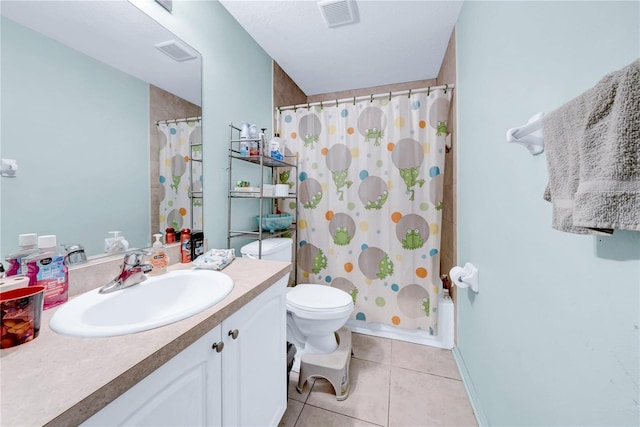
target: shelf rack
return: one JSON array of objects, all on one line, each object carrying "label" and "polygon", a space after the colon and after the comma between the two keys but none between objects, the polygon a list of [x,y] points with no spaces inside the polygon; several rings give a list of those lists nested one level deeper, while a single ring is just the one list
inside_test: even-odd
[{"label": "shelf rack", "polygon": [[[252,156],[243,156],[240,151],[240,142],[247,142],[266,143],[260,139],[240,139],[241,129],[230,123],[229,127],[230,131],[229,135],[228,196],[227,229],[227,247],[231,248],[231,239],[236,238],[247,238],[257,240],[259,248],[258,253],[260,259],[262,255],[262,241],[267,238],[279,237],[289,234],[295,239],[297,215],[297,208],[292,225],[288,229],[271,232],[265,231],[261,227],[251,230],[232,230],[231,226],[233,203],[233,199],[259,199],[259,219],[258,224],[262,224],[262,217],[264,213],[264,202],[269,200],[271,212],[277,208],[278,201],[288,199],[294,199],[297,206],[297,192],[293,193],[289,192],[287,196],[264,196],[263,189],[265,182],[265,169],[271,169],[272,183],[277,175],[273,173],[275,168],[292,168],[296,173],[292,176],[297,176],[297,155],[285,155],[284,160],[278,160],[262,154],[262,146],[259,150],[260,154]],[[232,176],[233,165],[234,161],[247,162],[260,167],[260,185],[257,191],[250,192],[244,191],[236,191]]]}]

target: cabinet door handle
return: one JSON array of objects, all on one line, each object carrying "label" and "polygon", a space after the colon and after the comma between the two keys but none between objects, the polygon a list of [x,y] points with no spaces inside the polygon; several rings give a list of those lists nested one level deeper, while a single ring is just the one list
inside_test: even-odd
[{"label": "cabinet door handle", "polygon": [[229,330],[228,335],[231,336],[234,340],[238,337],[239,333],[239,329]]},{"label": "cabinet door handle", "polygon": [[212,349],[214,349],[219,353],[223,350],[224,344],[223,342],[217,342],[212,345]]}]

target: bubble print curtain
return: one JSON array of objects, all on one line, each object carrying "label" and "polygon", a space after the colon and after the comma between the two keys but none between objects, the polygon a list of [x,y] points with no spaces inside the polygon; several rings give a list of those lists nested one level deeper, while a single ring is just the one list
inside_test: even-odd
[{"label": "bubble print curtain", "polygon": [[[190,197],[191,185],[189,168],[193,168],[193,192],[202,192],[202,161],[192,162],[190,156],[193,155],[194,160],[202,160],[201,139],[201,121],[188,121],[190,122],[166,123],[159,123],[158,128],[165,138],[161,137],[159,155],[159,177],[161,188],[159,214],[160,230],[164,231],[168,226],[178,230],[185,227],[197,230],[202,230],[202,199],[193,199],[193,205]],[[192,208],[194,224],[191,224]],[[193,151],[189,146],[193,144]]]},{"label": "bubble print curtain", "polygon": [[[431,90],[429,95],[425,92],[392,96],[352,103],[285,110],[278,114],[278,127],[287,151],[298,154],[298,176],[296,182],[287,169],[279,170],[280,182],[298,185],[298,232],[297,253],[298,283],[313,283],[332,286],[344,290],[352,296],[355,306],[352,318],[410,329],[422,329],[433,335],[437,334],[437,307],[439,287],[439,260],[445,141],[451,91]],[[280,210],[295,213],[295,204],[289,203]]]}]

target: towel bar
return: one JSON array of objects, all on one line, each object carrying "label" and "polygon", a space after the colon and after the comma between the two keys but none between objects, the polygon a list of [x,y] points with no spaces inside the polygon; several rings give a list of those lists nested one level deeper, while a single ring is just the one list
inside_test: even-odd
[{"label": "towel bar", "polygon": [[532,117],[525,125],[508,129],[506,135],[507,142],[519,144],[527,148],[532,155],[536,155],[542,153],[544,150],[544,141],[542,131],[542,118],[545,114],[541,112]]}]

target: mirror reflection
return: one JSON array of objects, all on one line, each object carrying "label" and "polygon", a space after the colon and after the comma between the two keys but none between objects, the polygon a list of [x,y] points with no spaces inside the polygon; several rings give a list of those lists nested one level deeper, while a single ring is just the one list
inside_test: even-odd
[{"label": "mirror reflection", "polygon": [[[168,219],[179,227],[202,228],[201,224],[191,225],[191,216],[201,220],[201,202],[192,216],[192,200],[174,202],[167,193],[184,188],[192,179],[198,184],[202,169],[189,171],[191,162],[183,161],[184,171],[178,166],[167,166],[176,153],[167,152],[168,146],[200,143],[199,124],[194,120],[178,120],[201,116],[201,59],[199,54],[129,2],[2,1],[1,13],[1,93],[1,158],[15,160],[18,167],[14,178],[2,178],[0,183],[2,212],[0,226],[2,258],[18,247],[18,235],[23,233],[56,234],[58,244],[82,244],[89,256],[105,253],[105,241],[111,231],[120,231],[131,247],[150,247],[152,234],[162,230]],[[177,61],[154,46],[175,41],[190,59]],[[170,125],[164,131],[155,124],[159,121],[187,127],[180,140],[172,141],[173,131]],[[189,156],[202,158],[200,151]]]}]

